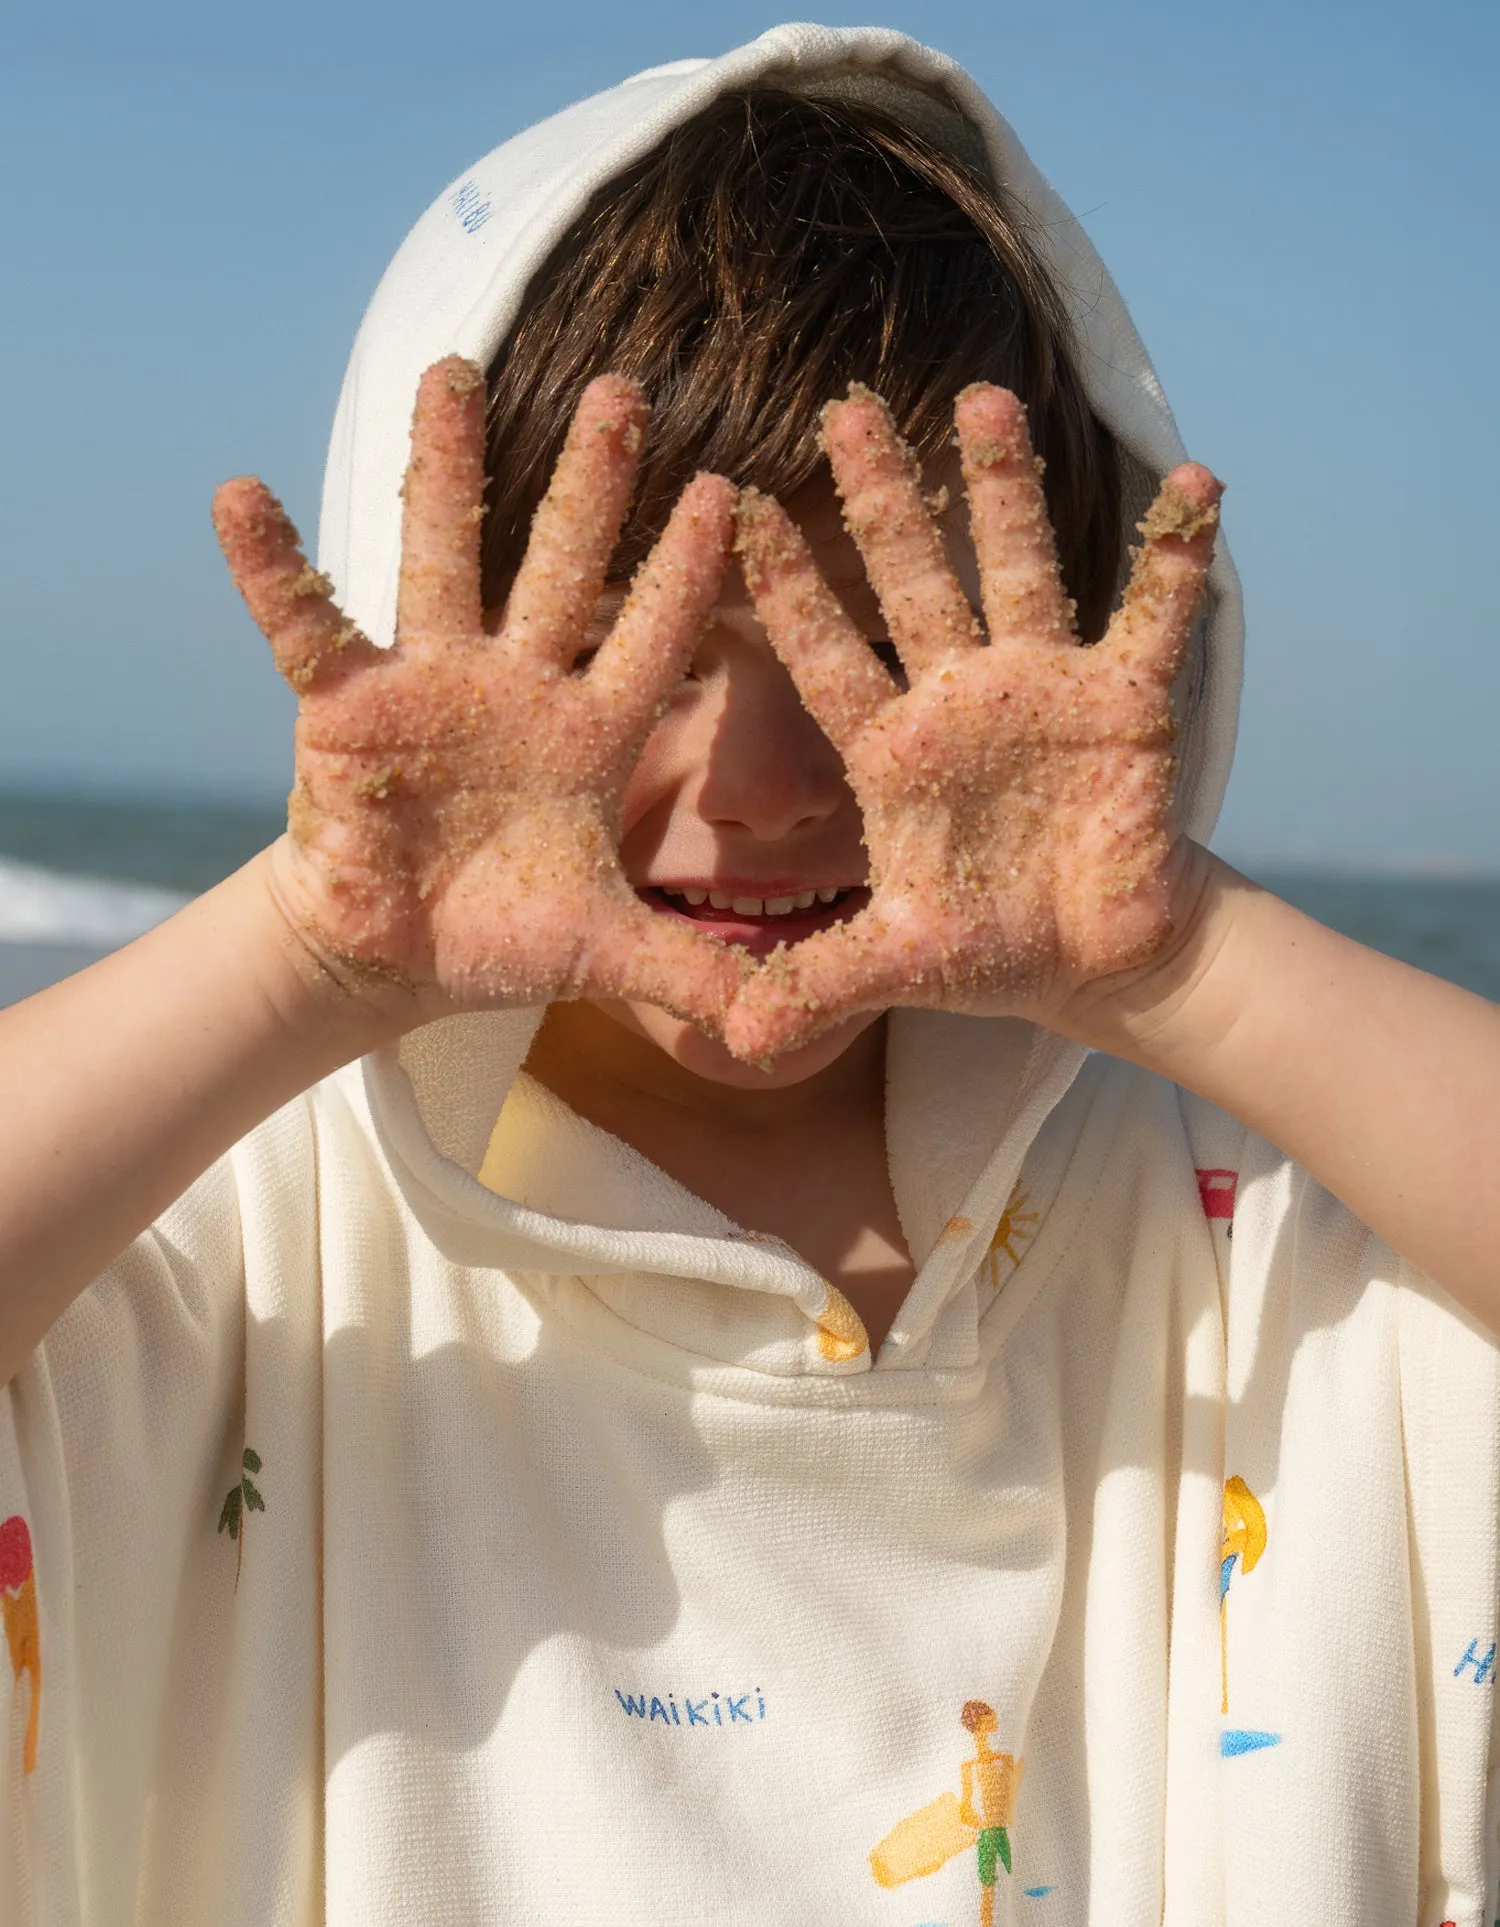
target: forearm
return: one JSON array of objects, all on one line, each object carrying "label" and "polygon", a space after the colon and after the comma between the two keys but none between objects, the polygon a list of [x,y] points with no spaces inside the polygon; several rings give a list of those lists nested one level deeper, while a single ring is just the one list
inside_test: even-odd
[{"label": "forearm", "polygon": [[7,1382],[73,1298],[225,1149],[299,1091],[401,1029],[401,1023],[352,997],[321,969],[275,908],[263,856],[125,949],[0,1015],[0,1382]]},{"label": "forearm", "polygon": [[1348,1207],[1492,1330],[1500,1333],[1500,1007],[1341,937],[1211,859],[1189,936],[1159,974],[1143,973],[1081,1026],[1085,1039],[1162,1074],[1221,1106],[1302,1164]]}]

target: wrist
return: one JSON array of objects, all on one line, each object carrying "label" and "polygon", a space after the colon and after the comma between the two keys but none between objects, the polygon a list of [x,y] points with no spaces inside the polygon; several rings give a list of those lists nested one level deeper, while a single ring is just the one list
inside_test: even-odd
[{"label": "wrist", "polygon": [[277,874],[282,840],[263,851],[201,901],[221,913],[221,940],[232,945],[239,968],[249,965],[273,1023],[296,1045],[329,1070],[389,1043],[426,1020],[413,989],[369,971],[356,973],[328,955],[291,914]]},{"label": "wrist", "polygon": [[1205,848],[1183,838],[1167,940],[1153,956],[1139,966],[1080,986],[1060,1015],[1056,1027],[1076,1041],[1183,1081],[1183,1058],[1208,1049],[1233,1021],[1239,996],[1228,986],[1236,971],[1245,931],[1267,893]]}]

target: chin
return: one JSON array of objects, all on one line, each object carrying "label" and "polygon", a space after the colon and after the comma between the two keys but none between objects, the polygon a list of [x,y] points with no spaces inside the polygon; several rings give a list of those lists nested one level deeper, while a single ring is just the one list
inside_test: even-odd
[{"label": "chin", "polygon": [[597,1007],[613,1021],[650,1041],[683,1069],[709,1083],[738,1089],[770,1091],[791,1088],[817,1075],[837,1060],[859,1038],[886,1014],[879,1010],[863,1012],[775,1060],[770,1070],[761,1070],[734,1057],[723,1043],[706,1035],[686,1021],[646,1004],[611,1002]]}]

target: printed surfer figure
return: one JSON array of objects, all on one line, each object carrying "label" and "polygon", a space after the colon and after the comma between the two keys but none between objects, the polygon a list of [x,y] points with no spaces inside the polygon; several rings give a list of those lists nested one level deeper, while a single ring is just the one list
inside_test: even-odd
[{"label": "printed surfer figure", "polygon": [[980,1898],[979,1927],[993,1927],[998,1867],[1013,1870],[1009,1830],[1024,1762],[1009,1754],[993,1752],[989,1739],[999,1723],[993,1708],[981,1700],[970,1700],[964,1705],[960,1719],[974,1739],[975,1755],[961,1763],[959,1797],[949,1791],[900,1822],[870,1854],[871,1873],[882,1887],[893,1887],[936,1871],[959,1853],[972,1847],[976,1853]]},{"label": "printed surfer figure", "polygon": [[1223,1536],[1221,1550],[1220,1593],[1222,1714],[1229,1711],[1227,1661],[1227,1597],[1237,1561],[1241,1573],[1248,1574],[1257,1564],[1267,1545],[1267,1520],[1259,1501],[1241,1476],[1233,1475],[1225,1481],[1223,1497]]}]

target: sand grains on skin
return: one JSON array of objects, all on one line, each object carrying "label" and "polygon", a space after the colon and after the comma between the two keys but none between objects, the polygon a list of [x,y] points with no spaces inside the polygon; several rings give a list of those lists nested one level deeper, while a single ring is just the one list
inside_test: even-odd
[{"label": "sand grains on skin", "polygon": [[[1119,616],[1096,649],[1078,652],[1020,404],[998,389],[966,389],[955,416],[989,637],[988,646],[950,566],[914,461],[878,398],[859,388],[824,412],[824,435],[845,516],[909,680],[893,679],[822,579],[781,506],[709,476],[690,483],[603,643],[574,674],[630,496],[648,412],[633,383],[604,376],[585,392],[495,636],[485,635],[477,580],[483,489],[484,386],[479,370],[452,357],[422,377],[405,489],[397,647],[379,652],[342,616],[275,499],[253,480],[221,490],[215,513],[232,570],[299,699],[298,770],[280,885],[293,923],[332,963],[469,1004],[636,994],[713,1026],[726,1017],[742,1053],[760,1061],[861,1010],[898,1002],[1027,1011],[1066,986],[1151,952],[1169,926],[1171,681],[1211,549],[1219,485],[1192,464],[1174,472],[1142,525],[1143,544]],[[632,892],[614,854],[624,783],[716,595],[732,534],[758,614],[811,712],[843,755],[866,825],[872,890],[860,912],[788,944],[785,926],[741,989],[746,959]]]},{"label": "sand grains on skin", "polygon": [[[1171,935],[1171,801],[1176,770],[1169,694],[1212,549],[1219,485],[1196,464],[1173,471],[1142,527],[1144,539],[1121,610],[1100,644],[1082,651],[1061,577],[1024,412],[1015,396],[979,385],[959,398],[956,425],[987,625],[987,647],[948,563],[911,459],[878,399],[862,391],[825,412],[825,439],[847,521],[911,680],[905,693],[889,680],[877,706],[851,640],[826,613],[810,565],[764,505],[741,519],[741,541],[755,552],[751,589],[766,629],[813,712],[837,738],[865,819],[873,893],[863,916],[771,957],[729,1014],[729,1045],[751,1061],[764,1061],[861,1009],[899,1001],[993,1014],[1046,1014],[1088,980],[1144,961]],[[821,635],[798,633],[809,611],[821,622]]]},{"label": "sand grains on skin", "polygon": [[730,484],[708,476],[691,483],[587,673],[570,676],[631,494],[648,411],[635,385],[612,375],[589,385],[576,415],[497,634],[485,634],[479,594],[479,543],[484,485],[484,376],[475,366],[452,357],[428,370],[419,386],[405,486],[396,646],[375,651],[345,619],[302,554],[292,525],[259,482],[231,484],[219,496],[215,515],[231,569],[300,702],[291,837],[275,851],[276,882],[290,923],[346,984],[400,985],[440,1009],[631,993],[714,1025],[739,983],[740,965],[706,935],[653,918],[624,880],[615,851],[620,799],[631,767],[717,593],[733,526]]}]

